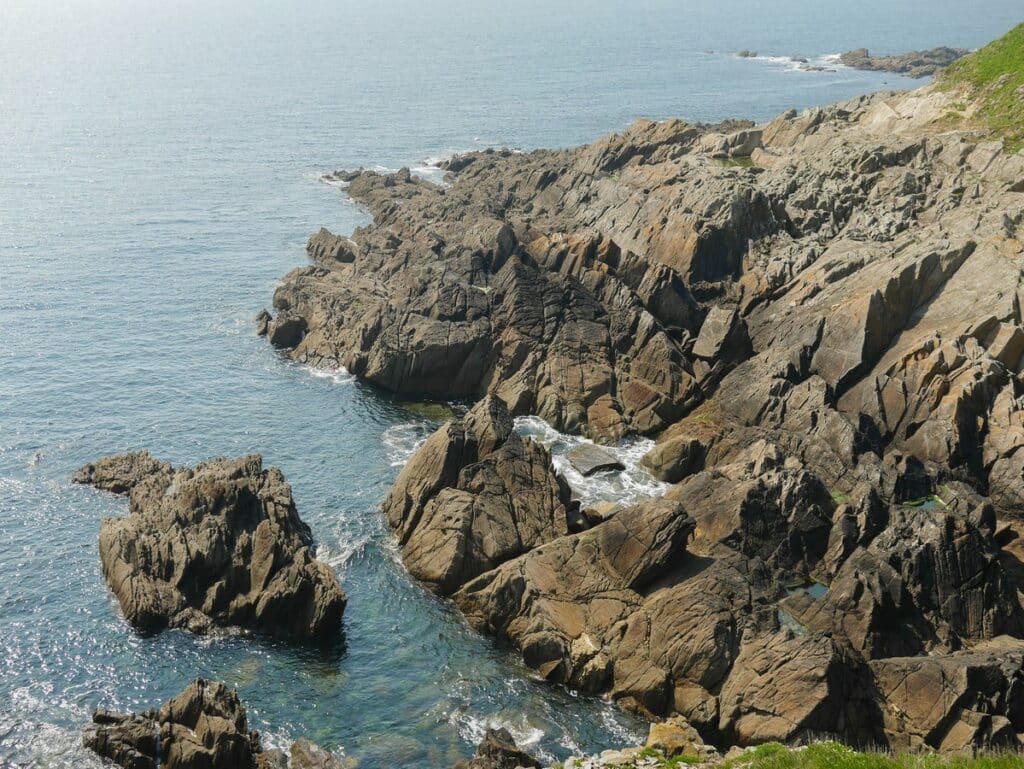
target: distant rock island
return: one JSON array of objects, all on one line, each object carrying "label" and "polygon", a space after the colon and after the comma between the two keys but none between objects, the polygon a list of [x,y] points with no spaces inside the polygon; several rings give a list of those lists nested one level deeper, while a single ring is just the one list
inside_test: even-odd
[{"label": "distant rock island", "polygon": [[915,79],[930,76],[970,53],[968,49],[944,47],[937,47],[932,49],[893,55],[871,55],[867,48],[860,48],[842,53],[840,57],[841,63],[854,69],[874,71],[883,71],[904,74]]}]

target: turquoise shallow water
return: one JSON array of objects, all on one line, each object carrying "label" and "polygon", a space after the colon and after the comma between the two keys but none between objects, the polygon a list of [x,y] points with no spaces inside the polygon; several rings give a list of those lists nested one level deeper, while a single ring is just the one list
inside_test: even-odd
[{"label": "turquoise shallow water", "polygon": [[[322,224],[344,233],[363,221],[363,214],[317,176],[338,167],[416,165],[451,151],[492,145],[565,146],[595,138],[640,116],[717,120],[731,115],[764,119],[779,111],[911,83],[892,76],[852,72],[798,73],[776,55],[817,58],[859,45],[887,52],[940,44],[978,46],[1018,21],[1019,2],[750,2],[540,3],[286,2],[163,3],[122,0],[45,4],[8,0],[0,6],[0,765],[89,766],[97,763],[78,748],[78,728],[98,703],[130,709],[157,704],[198,674],[225,679],[240,690],[253,722],[275,744],[300,735],[346,750],[365,767],[439,767],[468,752],[487,722],[503,723],[532,748],[551,758],[635,740],[643,727],[606,704],[537,683],[512,655],[471,632],[453,611],[408,580],[376,509],[404,455],[432,427],[384,395],[341,376],[317,375],[287,362],[252,335],[251,319],[269,300],[278,277],[304,260],[304,238]],[[286,472],[300,508],[350,593],[345,645],[315,652],[276,646],[242,636],[201,639],[177,631],[144,639],[125,627],[101,580],[95,544],[100,517],[124,514],[124,501],[68,485],[70,472],[98,455],[142,447],[177,464],[258,450]],[[732,56],[743,47],[764,54],[755,61]]]}]

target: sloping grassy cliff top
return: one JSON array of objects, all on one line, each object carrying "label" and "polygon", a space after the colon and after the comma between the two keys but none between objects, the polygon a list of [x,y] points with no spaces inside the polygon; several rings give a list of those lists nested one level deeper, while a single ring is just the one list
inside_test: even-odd
[{"label": "sloping grassy cliff top", "polygon": [[992,754],[975,757],[927,754],[896,754],[865,752],[858,752],[836,743],[817,743],[802,749],[790,749],[778,744],[763,745],[734,760],[724,762],[722,769],[1021,769],[1024,765],[1024,758],[1018,753]]},{"label": "sloping grassy cliff top", "polygon": [[1008,148],[1013,151],[1024,147],[1024,22],[1000,38],[949,66],[938,78],[938,87],[949,90],[962,90],[966,98],[973,102],[973,120],[1006,139]]}]

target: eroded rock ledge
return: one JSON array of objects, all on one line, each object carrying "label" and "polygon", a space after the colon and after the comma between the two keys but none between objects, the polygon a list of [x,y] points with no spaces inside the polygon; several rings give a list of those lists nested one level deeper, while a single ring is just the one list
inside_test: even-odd
[{"label": "eroded rock ledge", "polygon": [[82,468],[72,480],[129,496],[129,515],[101,521],[99,547],[103,573],[129,623],[148,632],[177,627],[204,634],[217,626],[237,626],[284,638],[325,638],[339,635],[346,596],[332,570],[313,556],[311,532],[298,516],[288,484],[278,468],[263,469],[260,455],[208,461],[191,469],[174,469],[143,451],[109,457]]}]

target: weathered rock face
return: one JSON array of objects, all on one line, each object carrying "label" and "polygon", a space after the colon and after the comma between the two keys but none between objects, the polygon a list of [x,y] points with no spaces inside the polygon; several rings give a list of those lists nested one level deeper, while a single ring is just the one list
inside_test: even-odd
[{"label": "weathered rock face", "polygon": [[942,509],[899,508],[891,509],[888,526],[865,547],[851,554],[834,577],[828,597],[802,606],[789,604],[789,611],[809,628],[835,634],[846,639],[871,658],[916,654],[935,649],[958,649],[965,643],[1006,633],[1021,634],[1024,630],[1021,610],[1009,578],[997,559],[997,547],[970,521]]},{"label": "weathered rock face", "polygon": [[[275,769],[288,766],[287,757],[278,750],[263,751],[258,733],[247,729],[246,712],[235,692],[222,683],[208,681],[200,678],[191,683],[183,692],[162,705],[159,709],[136,714],[119,714],[100,709],[93,714],[93,723],[86,728],[83,740],[85,747],[127,769]],[[341,769],[342,764],[327,752],[305,740],[298,740],[291,748],[291,766],[295,769]]]},{"label": "weathered rock face", "polygon": [[142,631],[157,631],[167,627],[179,627],[202,633],[216,626],[238,626],[285,638],[316,638],[338,635],[347,598],[330,567],[314,559],[311,532],[298,516],[288,484],[278,469],[264,470],[258,454],[234,460],[215,460],[180,471],[142,452],[104,459],[79,471],[73,480],[120,493],[130,493],[128,516],[103,520],[100,530],[100,555],[105,578],[117,597],[127,620]]},{"label": "weathered rock face", "polygon": [[720,696],[720,730],[726,742],[744,745],[773,741],[787,742],[826,735],[841,739],[870,738],[878,721],[872,695],[871,679],[865,664],[836,641],[823,637],[796,637],[784,630],[776,634],[764,634],[742,644],[732,672],[722,688]]},{"label": "weathered rock face", "polygon": [[[681,715],[704,738],[722,746],[829,733],[848,740],[899,743],[888,664],[927,654],[941,677],[997,635],[1024,635],[1018,585],[1024,566],[1006,547],[1006,521],[1024,517],[1024,191],[1024,157],[941,124],[953,97],[931,88],[907,94],[879,94],[776,118],[763,126],[639,122],[623,133],[574,150],[476,153],[453,159],[445,188],[399,174],[352,173],[349,190],[375,217],[349,240],[321,232],[309,243],[313,264],[287,276],[261,326],[298,360],[338,365],[391,390],[501,398],[511,414],[536,413],[557,428],[609,442],[628,432],[658,436],[644,464],[675,487],[663,498],[578,516],[543,450],[513,436],[508,416],[492,398],[431,437],[403,472],[384,507],[411,571],[453,598],[474,626],[518,646],[528,664],[552,681],[595,692],[650,715]],[[917,745],[983,744],[1021,733],[1005,703],[1015,702],[1016,674],[985,667],[986,684],[932,723],[921,713],[906,721]]]},{"label": "weathered rock face", "polygon": [[578,516],[577,505],[571,501],[568,485],[554,472],[547,449],[512,432],[512,419],[502,400],[492,396],[481,400],[464,418],[446,423],[422,445],[403,469],[382,508],[398,537],[404,561],[411,574],[447,595],[467,581],[532,548],[569,533],[570,516]]},{"label": "weathered rock face", "polygon": [[968,49],[942,47],[932,49],[912,52],[904,54],[872,56],[866,48],[857,49],[841,54],[840,60],[844,65],[855,69],[892,72],[909,75],[910,77],[919,78],[935,74],[939,70],[970,53]]}]

